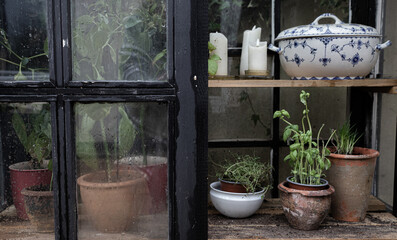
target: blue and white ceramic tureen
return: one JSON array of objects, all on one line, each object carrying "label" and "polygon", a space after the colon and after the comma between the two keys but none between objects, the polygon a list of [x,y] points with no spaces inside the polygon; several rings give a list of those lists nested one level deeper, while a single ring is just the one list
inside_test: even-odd
[{"label": "blue and white ceramic tureen", "polygon": [[[303,80],[310,79],[359,79],[363,78],[369,74],[377,62],[379,51],[391,45],[390,41],[380,44],[381,37],[375,28],[363,25],[355,24],[345,24],[333,14],[325,13],[318,17],[309,25],[305,25],[292,28],[282,31],[274,41],[278,42],[279,48],[270,44],[269,49],[277,52],[280,56],[280,62],[287,74],[293,79],[299,79]],[[335,24],[319,24],[318,21],[324,18],[331,18],[335,20]]]}]

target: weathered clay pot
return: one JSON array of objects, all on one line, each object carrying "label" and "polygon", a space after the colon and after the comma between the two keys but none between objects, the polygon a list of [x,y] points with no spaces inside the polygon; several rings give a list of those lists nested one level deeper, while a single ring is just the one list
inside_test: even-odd
[{"label": "weathered clay pot", "polygon": [[[331,162],[332,166],[328,171],[327,176],[329,182],[335,187],[336,191],[332,198],[331,213],[334,218],[338,220],[353,222],[363,221],[365,219],[372,183],[376,160],[379,155],[379,152],[375,150],[366,148],[355,147],[353,151],[353,155],[332,154],[328,157]],[[330,152],[334,152],[336,148],[330,148]]]},{"label": "weathered clay pot", "polygon": [[[99,172],[87,174],[82,176],[77,179],[77,182],[80,187],[81,196],[84,207],[90,218],[92,223],[97,230],[103,232],[120,232],[127,231],[131,226],[135,217],[141,214],[142,209],[144,209],[146,196],[150,193],[149,192],[145,176],[141,171],[130,169],[132,170],[120,170],[119,175],[121,180],[118,182],[104,182],[103,177],[105,172]],[[115,179],[115,172],[113,172],[113,177],[111,178]]]},{"label": "weathered clay pot", "polygon": [[49,191],[49,186],[41,187],[43,186],[32,186],[22,190],[21,193],[24,197],[25,209],[31,223],[36,229],[37,232],[54,232],[54,204],[53,191]]},{"label": "weathered clay pot", "polygon": [[51,180],[52,172],[47,169],[30,169],[30,162],[21,162],[9,166],[10,172],[10,177],[12,194],[13,200],[17,213],[18,218],[25,220],[29,220],[28,215],[26,214],[23,197],[21,193],[22,189],[32,186],[41,184],[45,185],[49,185]]},{"label": "weathered clay pot", "polygon": [[327,215],[329,211],[331,204],[331,196],[335,190],[331,185],[325,190],[310,191],[304,190],[299,190],[288,187],[286,180],[278,185],[281,194],[280,196],[284,213],[291,227],[302,230],[313,230],[318,229],[320,225]]}]

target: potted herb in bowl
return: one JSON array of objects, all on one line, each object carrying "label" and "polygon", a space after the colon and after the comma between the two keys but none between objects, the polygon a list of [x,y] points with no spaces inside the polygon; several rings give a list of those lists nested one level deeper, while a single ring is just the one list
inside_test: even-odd
[{"label": "potted herb in bowl", "polygon": [[257,211],[263,202],[265,193],[271,188],[272,170],[272,165],[261,162],[259,157],[248,155],[234,155],[233,160],[226,160],[224,164],[216,166],[220,169],[217,175],[221,181],[211,183],[210,188],[211,188],[210,193],[211,200],[217,210],[224,215],[233,218],[242,218],[249,217]]},{"label": "potted herb in bowl", "polygon": [[31,114],[22,114],[19,107],[14,108],[14,111],[11,122],[15,132],[26,153],[27,157],[29,157],[29,161],[22,161],[9,166],[10,172],[11,187],[13,200],[19,218],[25,220],[29,219],[25,209],[24,198],[21,192],[25,188],[37,185],[50,185],[52,177],[51,164],[51,129],[49,105],[47,104],[39,104],[31,105],[29,103],[27,109],[34,109]]},{"label": "potted herb in bowl", "polygon": [[283,141],[291,139],[293,143],[289,145],[290,153],[284,158],[292,168],[291,172],[292,176],[288,177],[287,180],[279,184],[278,187],[281,193],[281,199],[284,213],[290,225],[294,228],[305,230],[310,230],[317,229],[327,215],[331,205],[331,196],[335,190],[333,186],[329,185],[327,181],[323,179],[324,173],[331,165],[330,161],[326,157],[329,153],[327,146],[334,133],[333,131],[331,136],[325,144],[319,141],[321,131],[325,124],[323,124],[317,134],[317,141],[314,141],[312,128],[309,116],[309,111],[307,101],[310,95],[303,90],[300,94],[300,101],[305,107],[303,112],[301,129],[296,125],[289,122],[286,118],[290,118],[289,113],[285,110],[276,111],[273,118],[279,118],[287,124],[283,134]]},{"label": "potted herb in bowl", "polygon": [[329,148],[330,152],[329,158],[333,166],[327,173],[329,181],[337,190],[332,197],[331,212],[332,216],[338,220],[353,222],[364,221],[368,207],[368,203],[371,190],[376,161],[377,157],[379,156],[379,152],[373,149],[358,147],[354,147],[361,136],[347,120],[342,126],[338,128],[334,137],[336,144]]}]

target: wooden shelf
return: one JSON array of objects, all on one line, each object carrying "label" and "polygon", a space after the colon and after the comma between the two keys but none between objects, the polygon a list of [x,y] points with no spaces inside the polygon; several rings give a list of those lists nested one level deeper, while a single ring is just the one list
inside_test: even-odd
[{"label": "wooden shelf", "polygon": [[280,240],[290,240],[295,239],[310,240],[321,239],[325,240],[356,239],[397,239],[397,219],[390,213],[386,211],[385,205],[374,197],[371,196],[368,210],[365,221],[355,223],[338,221],[329,216],[324,221],[318,230],[312,231],[307,231],[295,230],[289,226],[287,220],[283,214],[280,199],[267,199],[259,210],[252,217],[241,219],[234,219],[225,217],[216,211],[212,205],[209,206],[208,215],[208,239],[213,240],[240,240],[257,239]]},{"label": "wooden shelf", "polygon": [[278,80],[268,79],[264,80],[260,79],[235,79],[215,80],[209,79],[208,83],[208,87],[212,88],[227,87],[289,87],[360,87],[383,88],[387,92],[397,93],[397,79],[367,79],[345,80]]}]

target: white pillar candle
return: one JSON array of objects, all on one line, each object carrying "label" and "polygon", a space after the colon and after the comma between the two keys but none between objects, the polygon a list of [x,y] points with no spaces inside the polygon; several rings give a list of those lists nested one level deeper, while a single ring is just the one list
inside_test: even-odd
[{"label": "white pillar candle", "polygon": [[248,47],[250,43],[254,43],[258,40],[256,39],[260,39],[261,33],[261,28],[256,28],[256,26],[255,26],[251,29],[253,30],[248,30],[244,31],[243,40],[241,57],[240,62],[240,75],[245,75],[245,70],[248,70]]},{"label": "white pillar candle", "polygon": [[267,42],[259,42],[259,39],[256,40],[258,41],[254,44],[251,43],[249,46],[248,57],[248,70],[257,70],[266,71],[267,69]]},{"label": "white pillar candle", "polygon": [[217,55],[222,59],[218,61],[218,69],[216,75],[223,76],[221,75],[225,76],[228,75],[228,41],[226,37],[221,33],[215,32],[217,33],[210,33],[210,43],[214,45],[216,49],[212,52]]}]

